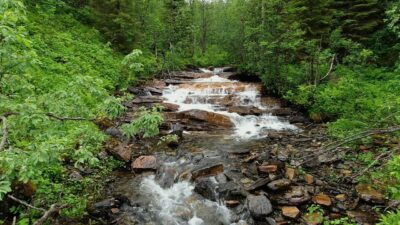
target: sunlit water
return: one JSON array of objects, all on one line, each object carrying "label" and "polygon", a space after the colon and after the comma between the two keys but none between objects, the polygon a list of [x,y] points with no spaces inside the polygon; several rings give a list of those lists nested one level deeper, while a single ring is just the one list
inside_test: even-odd
[{"label": "sunlit water", "polygon": [[[257,116],[253,115],[242,116],[236,113],[230,113],[222,101],[230,101],[233,106],[238,106],[255,107],[264,111],[268,111],[273,106],[263,104],[261,97],[261,86],[257,84],[246,83],[230,80],[217,75],[223,72],[222,68],[212,71],[204,69],[201,72],[210,73],[214,73],[212,77],[192,80],[191,82],[179,85],[170,85],[164,90],[163,95],[166,102],[180,105],[179,111],[195,109],[217,113],[228,116],[234,124],[234,134],[233,138],[240,142],[241,141],[265,136],[268,130],[280,131],[283,130],[297,130],[297,127],[288,123],[275,116],[265,113]],[[157,224],[168,225],[236,225],[247,224],[237,217],[234,219],[232,213],[223,203],[210,201],[201,197],[194,192],[195,187],[193,183],[186,181],[179,181],[168,187],[162,187],[155,176],[147,176],[141,181],[140,188],[140,195],[145,196],[149,201],[148,209],[157,217]],[[177,162],[170,164],[164,164],[164,166],[169,166],[178,169],[181,162]],[[217,182],[214,178],[213,182]]]},{"label": "sunlit water", "polygon": [[[239,139],[260,138],[265,136],[268,130],[280,131],[283,130],[297,130],[297,127],[281,119],[266,112],[269,109],[274,106],[264,105],[261,100],[261,88],[260,84],[256,84],[233,81],[219,76],[221,69],[216,69],[213,71],[202,69],[202,72],[215,74],[208,78],[193,79],[192,83],[179,85],[171,85],[166,88],[163,93],[166,102],[176,104],[180,106],[179,111],[183,111],[195,109],[218,113],[228,116],[235,125],[235,137]],[[254,107],[266,111],[259,116],[253,115],[247,115],[243,116],[236,113],[228,112],[226,107],[221,104],[224,100],[231,102],[232,106],[237,106]]]}]

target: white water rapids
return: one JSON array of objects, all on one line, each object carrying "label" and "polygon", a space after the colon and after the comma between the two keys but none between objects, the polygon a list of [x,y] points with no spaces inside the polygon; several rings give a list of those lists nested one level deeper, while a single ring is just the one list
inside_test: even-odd
[{"label": "white water rapids", "polygon": [[[272,130],[278,131],[285,130],[296,130],[297,127],[266,112],[274,106],[269,106],[263,103],[261,97],[261,85],[234,81],[222,77],[218,75],[223,69],[216,69],[213,71],[203,69],[202,71],[206,73],[213,73],[212,77],[192,80],[191,83],[178,85],[170,85],[164,90],[163,95],[167,103],[171,103],[179,105],[179,111],[183,111],[195,109],[217,113],[228,116],[235,126],[235,137],[239,139],[260,138],[266,136],[265,131]],[[221,103],[229,100],[234,106],[243,107],[252,107],[257,108],[265,112],[258,116],[254,115],[247,115],[243,116],[233,112],[229,112]]]},{"label": "white water rapids", "polygon": [[[190,82],[177,85],[170,85],[163,91],[163,95],[165,102],[179,105],[179,111],[193,110],[203,110],[228,116],[234,125],[234,139],[237,141],[245,141],[246,139],[259,138],[266,136],[270,130],[278,131],[285,130],[297,130],[297,127],[270,114],[268,110],[275,106],[269,105],[262,100],[260,84],[244,83],[227,79],[219,75],[223,69],[215,69],[214,71],[202,70],[206,73],[213,73],[211,77],[192,80]],[[163,188],[154,176],[148,176],[141,181],[140,190],[150,202],[148,207],[157,218],[158,224],[167,225],[233,225],[248,224],[238,218],[234,219],[231,211],[222,203],[215,202],[201,198],[194,191],[195,187],[193,183],[186,181],[181,181],[174,183],[171,187]],[[261,110],[260,115],[247,115],[243,116],[233,112],[229,112],[226,102],[229,102],[229,107],[249,107]],[[178,169],[181,162],[176,162],[169,165],[163,164]]]}]

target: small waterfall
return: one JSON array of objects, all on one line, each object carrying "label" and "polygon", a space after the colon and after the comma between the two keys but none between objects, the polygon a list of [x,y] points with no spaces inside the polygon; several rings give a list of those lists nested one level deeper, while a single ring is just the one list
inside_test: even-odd
[{"label": "small waterfall", "polygon": [[[261,84],[246,83],[229,80],[218,75],[224,70],[220,69],[215,69],[212,71],[202,68],[202,72],[215,74],[208,78],[202,78],[193,80],[189,83],[178,85],[170,85],[164,90],[163,95],[167,102],[180,105],[179,111],[184,111],[193,109],[197,109],[222,114],[228,116],[235,125],[235,137],[239,139],[260,138],[266,136],[269,130],[281,131],[282,130],[297,130],[297,127],[270,114],[268,110],[275,106],[263,104],[261,100]],[[262,111],[261,115],[240,115],[234,112],[229,112],[229,107],[233,106],[244,107],[253,107]]]}]

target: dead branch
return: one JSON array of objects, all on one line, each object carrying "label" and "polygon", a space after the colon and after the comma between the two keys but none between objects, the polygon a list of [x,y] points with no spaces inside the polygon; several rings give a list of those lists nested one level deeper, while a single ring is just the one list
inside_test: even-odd
[{"label": "dead branch", "polygon": [[1,152],[4,148],[6,144],[8,136],[8,135],[7,118],[4,116],[0,116],[0,120],[2,120],[3,124],[3,134],[2,138],[0,142],[0,150]]},{"label": "dead branch", "polygon": [[[64,117],[53,114],[55,113],[48,112],[50,113],[33,113],[33,115],[44,115],[54,119],[62,121],[62,122],[67,121],[89,121],[93,122],[96,120],[94,119],[79,117]],[[0,116],[0,120],[2,117],[6,118],[9,116],[16,115],[20,115],[20,113],[18,112],[7,112]]]},{"label": "dead branch", "polygon": [[376,157],[374,161],[368,165],[365,169],[356,174],[352,176],[352,180],[353,179],[355,178],[363,175],[377,163],[377,162],[385,157],[391,157],[393,154],[393,152],[386,152],[382,153]]},{"label": "dead branch", "polygon": [[43,215],[40,219],[36,221],[33,225],[41,225],[45,223],[49,217],[53,217],[51,216],[58,214],[62,208],[64,208],[68,205],[61,205],[61,206],[57,204],[53,204]]},{"label": "dead branch", "polygon": [[[357,140],[374,135],[378,134],[382,134],[393,133],[399,131],[400,131],[400,126],[395,126],[385,129],[378,129],[366,131],[357,134],[345,139],[340,142],[336,142],[334,143],[338,143],[333,146],[325,149],[325,150],[320,151],[315,154],[308,155],[304,157],[302,157],[302,159],[307,158],[312,156],[321,155],[328,153],[333,153],[340,150],[341,149],[338,150],[338,148],[344,145]],[[299,164],[302,165],[313,160],[312,158],[307,160]],[[331,146],[332,144],[327,145]]]},{"label": "dead branch", "polygon": [[333,69],[336,56],[336,54],[333,54],[331,61],[330,67],[326,75],[319,80],[320,81],[324,80],[325,78],[329,77]]},{"label": "dead branch", "polygon": [[79,117],[64,117],[58,116],[52,113],[46,113],[45,115],[51,118],[52,118],[62,121],[69,121],[67,120],[72,121],[95,121],[95,119],[90,119]]},{"label": "dead branch", "polygon": [[16,225],[16,216],[14,216],[13,219],[12,225]]},{"label": "dead branch", "polygon": [[46,210],[45,209],[36,207],[24,201],[17,198],[12,195],[8,195],[8,199],[9,198],[12,200],[25,206],[39,211],[46,212]]}]

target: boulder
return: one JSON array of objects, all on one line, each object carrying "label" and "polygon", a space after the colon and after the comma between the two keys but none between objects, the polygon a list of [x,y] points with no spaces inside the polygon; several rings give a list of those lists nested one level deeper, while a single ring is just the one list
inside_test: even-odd
[{"label": "boulder", "polygon": [[131,167],[132,169],[136,171],[149,170],[156,170],[158,166],[157,161],[157,159],[153,156],[141,156],[136,159],[136,160],[132,162]]},{"label": "boulder", "polygon": [[273,211],[271,203],[267,197],[263,195],[258,195],[260,196],[254,195],[248,195],[247,198],[247,205],[251,215],[255,218],[264,218],[270,214]]},{"label": "boulder", "polygon": [[234,125],[232,121],[231,121],[229,117],[221,114],[206,111],[202,110],[188,110],[180,113],[186,118],[202,121],[218,126],[227,127],[227,128],[235,126]]}]

